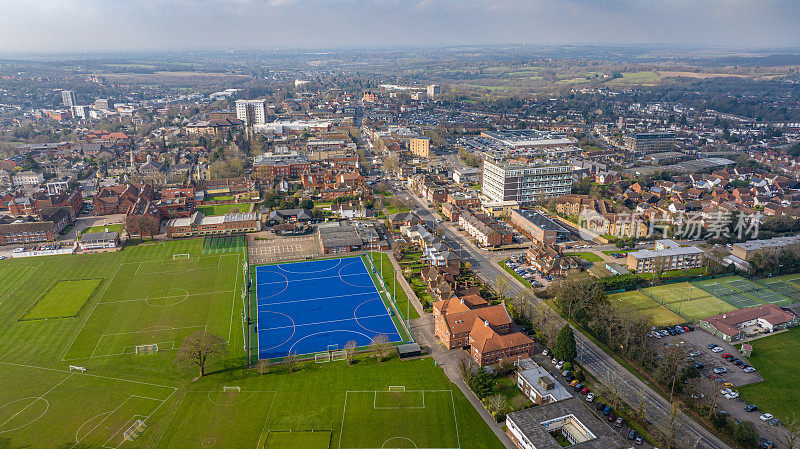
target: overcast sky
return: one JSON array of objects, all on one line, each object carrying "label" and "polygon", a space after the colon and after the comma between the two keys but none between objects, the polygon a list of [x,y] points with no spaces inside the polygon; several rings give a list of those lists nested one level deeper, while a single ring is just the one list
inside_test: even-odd
[{"label": "overcast sky", "polygon": [[251,49],[386,46],[428,46],[519,43],[540,44],[680,44],[745,48],[782,47],[800,47],[800,0],[398,0],[0,0],[0,52],[213,48],[218,49]]}]

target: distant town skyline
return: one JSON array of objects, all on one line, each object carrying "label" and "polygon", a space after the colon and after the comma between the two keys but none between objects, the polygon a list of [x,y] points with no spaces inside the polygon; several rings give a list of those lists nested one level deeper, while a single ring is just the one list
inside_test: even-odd
[{"label": "distant town skyline", "polygon": [[428,46],[490,44],[590,44],[607,45],[664,44],[743,48],[800,47],[800,3],[795,0],[666,0],[662,1],[604,0],[228,0],[132,0],[126,1],[90,0],[24,1],[0,0],[0,52],[48,52],[179,49],[265,49],[385,46]]}]

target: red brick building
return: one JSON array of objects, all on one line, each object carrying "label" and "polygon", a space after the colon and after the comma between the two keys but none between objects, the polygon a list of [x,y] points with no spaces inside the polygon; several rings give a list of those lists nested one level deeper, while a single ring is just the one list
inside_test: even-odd
[{"label": "red brick building", "polygon": [[151,184],[126,184],[102,188],[95,196],[93,203],[93,211],[96,216],[103,215],[127,213],[140,198],[151,201],[157,197]]},{"label": "red brick building", "polygon": [[308,159],[304,156],[295,152],[285,154],[265,153],[254,158],[254,177],[258,179],[268,180],[272,180],[278,177],[289,178],[298,178],[303,174],[309,172],[311,165]]}]

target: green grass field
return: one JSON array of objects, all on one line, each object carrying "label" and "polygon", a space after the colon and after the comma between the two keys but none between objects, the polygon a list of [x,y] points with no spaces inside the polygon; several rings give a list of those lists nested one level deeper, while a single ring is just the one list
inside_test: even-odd
[{"label": "green grass field", "polygon": [[630,291],[608,295],[608,299],[613,306],[620,308],[629,307],[633,309],[634,313],[639,313],[649,315],[653,320],[653,325],[660,326],[672,325],[682,323],[688,321],[670,310],[654,301],[638,291]]},{"label": "green grass field", "polygon": [[99,279],[65,280],[58,280],[52,286],[20,320],[37,320],[55,318],[75,317],[103,280]]},{"label": "green grass field", "polygon": [[[0,447],[160,448],[185,447],[320,448],[354,448],[396,446],[410,440],[420,447],[503,448],[464,395],[429,358],[401,362],[395,357],[382,363],[361,355],[352,367],[340,362],[301,364],[297,373],[278,366],[264,376],[243,367],[245,352],[241,319],[242,253],[204,254],[203,239],[129,245],[119,252],[0,260]],[[74,319],[18,321],[50,289],[56,280],[103,279]],[[228,355],[208,367],[204,378],[193,380],[197,373],[179,374],[173,363],[175,349],[188,334],[204,328],[228,341]],[[425,392],[424,408],[418,408],[419,396],[396,402],[391,396],[366,402],[352,392],[383,392],[396,385]],[[155,343],[160,347],[156,354],[135,355],[135,346]],[[134,441],[124,441],[124,433],[131,428],[140,429]],[[240,386],[240,391],[223,391],[223,386]],[[458,429],[470,429],[468,438],[458,434]],[[189,254],[189,258],[173,258],[173,254]]]},{"label": "green grass field", "polygon": [[201,212],[207,216],[211,216],[224,215],[230,213],[235,209],[239,212],[250,212],[250,203],[234,203],[232,204],[226,204],[207,206],[198,207],[197,210]]},{"label": "green grass field", "polygon": [[106,232],[106,229],[108,229],[108,232],[116,232],[121,234],[124,228],[124,224],[114,224],[116,225],[100,226],[94,226],[83,229],[82,233],[93,233]]},{"label": "green grass field", "polygon": [[751,365],[755,367],[763,378],[763,382],[743,386],[738,388],[742,398],[748,403],[757,405],[762,411],[771,413],[787,423],[797,411],[800,400],[800,392],[796,387],[800,381],[800,362],[797,356],[800,351],[800,328],[794,328],[789,331],[752,341],[753,353],[748,359]]},{"label": "green grass field", "polygon": [[406,293],[398,284],[395,288],[395,272],[388,255],[381,253],[373,253],[373,263],[379,271],[381,268],[381,259],[383,264],[383,278],[385,285],[389,288],[391,292],[395,293],[395,298],[400,314],[407,319],[415,319],[420,317],[415,308],[410,304]]},{"label": "green grass field", "polygon": [[592,263],[597,262],[601,262],[603,259],[599,256],[591,252],[579,252],[575,253],[565,253],[565,255],[578,257]]},{"label": "green grass field", "polygon": [[657,302],[689,321],[695,322],[703,318],[734,310],[735,307],[697,287],[685,282],[652,287],[640,290],[647,296],[651,297]]},{"label": "green grass field", "polygon": [[739,276],[730,276],[702,281],[694,284],[713,295],[738,308],[754,307],[763,305],[763,302],[735,287],[736,283],[744,280]]}]

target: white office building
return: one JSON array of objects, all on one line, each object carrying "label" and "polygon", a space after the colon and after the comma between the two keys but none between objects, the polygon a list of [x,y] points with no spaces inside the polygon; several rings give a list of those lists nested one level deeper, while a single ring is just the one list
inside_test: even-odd
[{"label": "white office building", "polygon": [[484,161],[483,170],[482,193],[490,200],[495,202],[514,201],[524,205],[562,195],[569,194],[571,190],[573,166],[568,163],[562,163],[550,164],[546,163],[536,164],[525,164],[487,160]]},{"label": "white office building", "polygon": [[245,126],[259,125],[267,123],[267,107],[266,100],[236,100],[236,112],[237,118],[243,122]]}]

